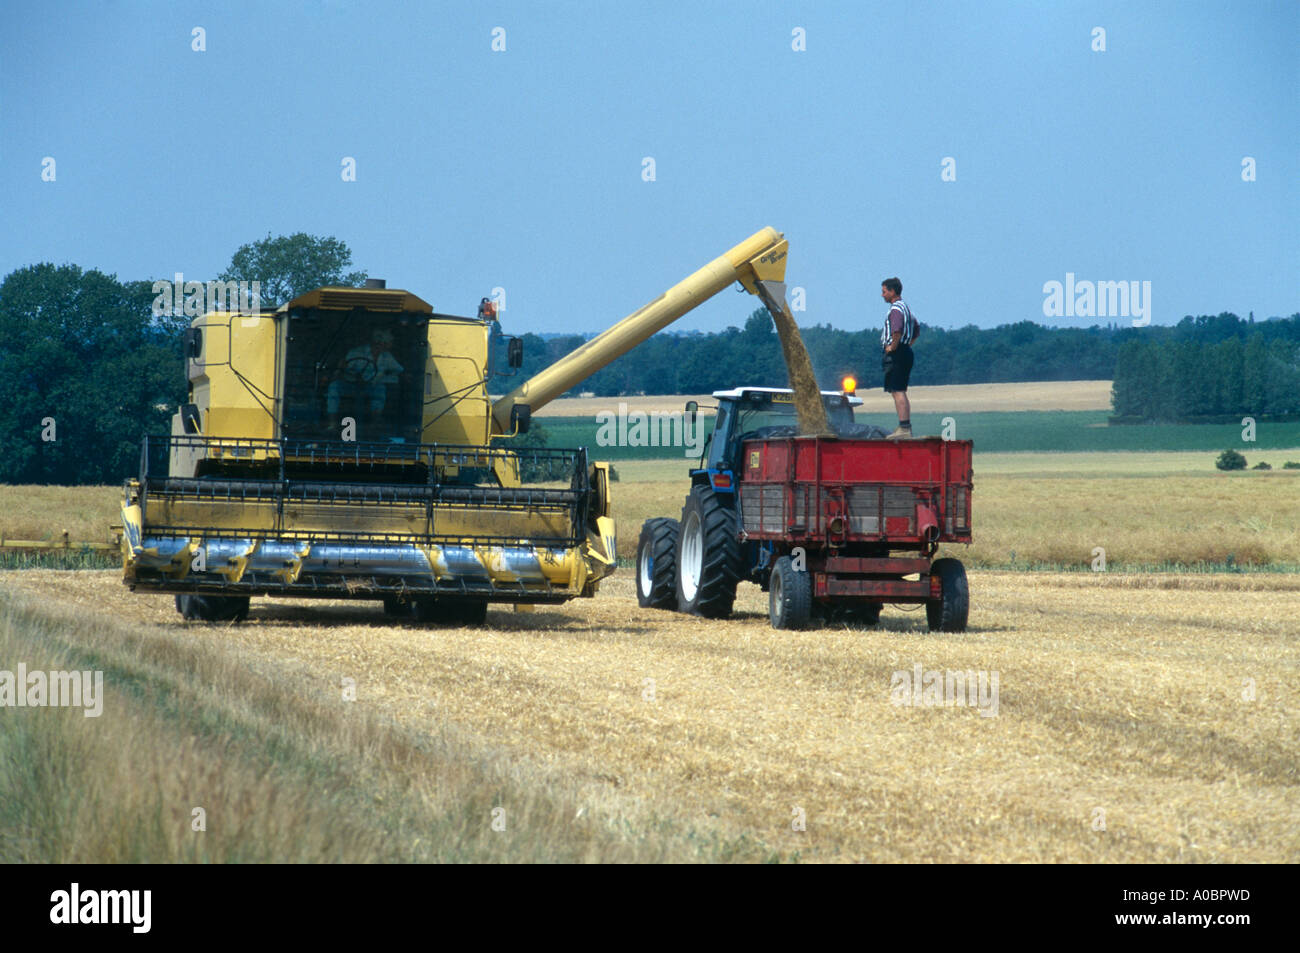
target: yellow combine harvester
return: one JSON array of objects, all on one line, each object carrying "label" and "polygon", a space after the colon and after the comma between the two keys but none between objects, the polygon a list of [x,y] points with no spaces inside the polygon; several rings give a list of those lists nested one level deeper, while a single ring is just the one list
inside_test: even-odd
[{"label": "yellow combine harvester", "polygon": [[186,336],[189,400],[174,417],[171,436],[144,438],[139,476],[126,482],[123,509],[124,582],[134,591],[176,592],[177,609],[188,619],[242,620],[253,595],[383,600],[387,612],[431,620],[482,622],[488,603],[556,603],[592,594],[616,565],[615,528],[610,513],[609,464],[588,462],[586,449],[540,449],[515,446],[535,411],[735,281],[783,312],[787,242],[767,227],[499,399],[489,398],[489,381],[522,365],[521,340],[507,338],[507,369],[492,367],[496,320],[438,314],[421,297],[374,282],[362,289],[326,287],[301,295],[271,313],[210,313],[194,320]]}]

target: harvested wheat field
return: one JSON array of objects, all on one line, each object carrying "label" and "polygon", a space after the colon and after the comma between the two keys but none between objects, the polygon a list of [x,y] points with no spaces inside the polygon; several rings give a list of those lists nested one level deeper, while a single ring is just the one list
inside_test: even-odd
[{"label": "harvested wheat field", "polygon": [[[220,654],[283,696],[325,706],[351,704],[406,737],[434,737],[453,729],[470,751],[507,761],[511,781],[503,798],[550,789],[569,791],[573,832],[595,825],[632,851],[604,857],[689,859],[689,843],[758,844],[759,854],[730,854],[816,861],[987,862],[1300,862],[1300,738],[1294,721],[1300,701],[1300,577],[1288,575],[1146,575],[971,572],[972,628],[960,635],[927,632],[923,613],[888,609],[876,628],[777,632],[767,625],[765,594],[745,585],[732,620],[710,621],[637,608],[630,571],[618,572],[599,597],[527,614],[494,608],[482,629],[427,628],[389,623],[376,604],[257,600],[243,625],[182,623],[167,596],[129,594],[115,572],[28,571],[0,573],[0,586],[17,601],[63,617],[95,615],[125,626],[138,651],[163,642]],[[995,716],[967,707],[894,705],[890,681],[915,667],[998,674]],[[356,702],[337,701],[344,679],[355,679]],[[568,821],[546,836],[565,839]]]}]

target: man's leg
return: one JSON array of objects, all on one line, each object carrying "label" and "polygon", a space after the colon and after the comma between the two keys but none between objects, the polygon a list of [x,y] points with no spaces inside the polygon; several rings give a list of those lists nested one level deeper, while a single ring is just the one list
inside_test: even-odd
[{"label": "man's leg", "polygon": [[907,394],[908,381],[913,360],[910,348],[902,347],[889,368],[886,385],[893,395],[899,419],[899,426],[890,436],[891,440],[912,437],[910,419],[910,404]]},{"label": "man's leg", "polygon": [[910,404],[906,391],[894,391],[893,396],[900,423],[910,425]]},{"label": "man's leg", "polygon": [[899,418],[899,424],[897,429],[889,435],[889,439],[907,438],[912,436],[910,421],[910,404],[906,391],[902,390],[891,391]]}]

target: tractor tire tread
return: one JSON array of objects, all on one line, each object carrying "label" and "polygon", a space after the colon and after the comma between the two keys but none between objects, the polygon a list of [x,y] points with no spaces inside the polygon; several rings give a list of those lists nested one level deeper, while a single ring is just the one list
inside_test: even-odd
[{"label": "tractor tire tread", "polygon": [[[676,562],[680,522],[671,518],[652,518],[643,524],[636,557],[637,585],[638,602],[641,607],[672,611],[678,609]],[[642,592],[641,562],[647,548],[651,559],[650,592]]]}]

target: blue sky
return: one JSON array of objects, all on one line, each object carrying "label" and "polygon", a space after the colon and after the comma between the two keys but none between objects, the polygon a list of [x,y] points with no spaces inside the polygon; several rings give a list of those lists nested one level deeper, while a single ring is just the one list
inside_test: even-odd
[{"label": "blue sky", "polygon": [[[440,310],[468,314],[494,286],[507,289],[506,331],[598,331],[766,224],[791,239],[789,283],[807,289],[801,323],[857,328],[881,322],[880,278],[898,274],[921,321],[949,327],[1030,319],[1053,325],[1107,323],[1107,318],[1045,318],[1043,283],[1056,279],[1151,281],[1152,324],[1172,324],[1188,313],[1294,314],[1300,299],[1300,3],[1267,3],[436,3],[2,3],[0,23],[0,274],[40,261],[69,262],[130,278],[215,277],[241,243],[297,230],[344,239],[361,269],[422,295]],[[676,325],[704,331],[741,323],[757,302],[725,292]],[[343,157],[356,158],[356,182],[341,180]],[[193,27],[206,30],[206,52],[191,50]],[[41,181],[44,157],[55,158],[56,181]],[[941,181],[943,158],[955,159],[956,181]],[[1105,28],[1106,52],[1092,51],[1094,27]],[[1245,156],[1256,160],[1256,181],[1241,180]],[[495,27],[505,28],[505,51],[492,51]],[[643,158],[655,159],[655,181],[643,181]],[[792,50],[794,29],[804,30],[806,50]]]}]

